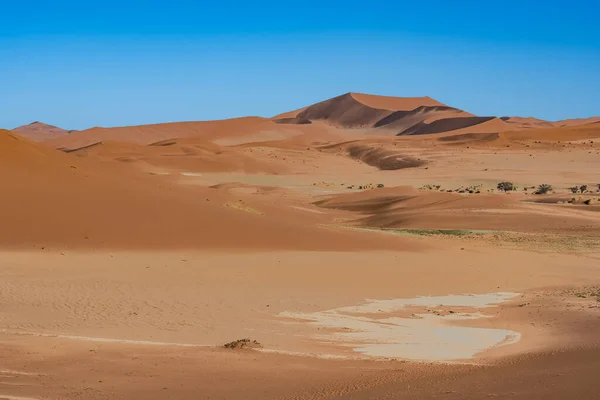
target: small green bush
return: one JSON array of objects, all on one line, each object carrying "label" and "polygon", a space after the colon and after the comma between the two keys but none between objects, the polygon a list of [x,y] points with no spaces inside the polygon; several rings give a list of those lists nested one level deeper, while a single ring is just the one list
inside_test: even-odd
[{"label": "small green bush", "polygon": [[552,191],[552,186],[548,184],[542,184],[540,185],[539,185],[535,192],[535,194],[539,195],[543,195],[548,193],[548,192]]}]

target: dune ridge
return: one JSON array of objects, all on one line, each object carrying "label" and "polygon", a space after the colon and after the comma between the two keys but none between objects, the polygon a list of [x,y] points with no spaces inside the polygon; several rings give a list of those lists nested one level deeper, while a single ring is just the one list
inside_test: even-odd
[{"label": "dune ridge", "polygon": [[23,135],[36,140],[42,140],[48,145],[68,151],[84,148],[98,142],[110,141],[147,145],[163,141],[185,138],[201,138],[229,145],[237,143],[282,140],[293,136],[320,131],[324,141],[331,137],[324,128],[307,128],[317,122],[331,126],[338,134],[355,135],[367,135],[398,136],[448,133],[459,134],[479,134],[531,130],[543,128],[578,126],[600,121],[600,117],[566,120],[554,122],[541,120],[533,117],[511,117],[477,116],[461,109],[449,106],[429,97],[392,97],[350,92],[296,110],[282,113],[272,118],[244,117],[221,120],[160,123],[156,124],[105,128],[97,127],[69,133],[58,128],[39,123],[17,129],[25,130]]}]

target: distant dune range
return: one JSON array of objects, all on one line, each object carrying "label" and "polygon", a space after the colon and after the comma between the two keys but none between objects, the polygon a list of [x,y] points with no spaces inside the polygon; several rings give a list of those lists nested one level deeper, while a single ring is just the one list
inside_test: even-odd
[{"label": "distant dune range", "polygon": [[401,98],[354,93],[349,93],[291,112],[284,113],[274,117],[274,121],[284,121],[291,124],[295,120],[303,122],[320,120],[342,128],[362,129],[369,133],[387,135],[417,135],[449,132],[460,133],[489,133],[536,128],[580,125],[597,121],[599,117],[586,119],[552,122],[540,120],[535,118],[476,116],[467,112],[441,103],[429,97]]},{"label": "distant dune range", "polygon": [[552,122],[529,117],[509,117],[477,116],[465,111],[444,104],[429,97],[409,97],[405,98],[352,93],[348,93],[300,109],[283,113],[271,118],[245,117],[213,121],[178,122],[106,128],[97,127],[79,131],[69,131],[39,122],[17,128],[12,131],[25,137],[65,151],[72,151],[105,142],[131,143],[144,146],[172,139],[194,139],[226,146],[239,145],[245,143],[267,142],[287,140],[293,137],[303,137],[295,142],[306,144],[312,141],[332,142],[347,140],[366,135],[378,136],[448,134],[484,134],[514,131],[534,131],[541,128],[546,129],[580,126],[600,121],[600,117]]}]

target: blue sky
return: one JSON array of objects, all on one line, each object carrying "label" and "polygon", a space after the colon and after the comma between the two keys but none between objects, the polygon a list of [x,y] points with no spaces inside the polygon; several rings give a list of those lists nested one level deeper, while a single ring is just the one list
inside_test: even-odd
[{"label": "blue sky", "polygon": [[248,115],[270,116],[350,91],[399,96],[428,96],[479,115],[531,115],[550,120],[600,115],[600,4],[596,1],[434,1],[306,1],[301,2],[249,1],[62,1],[34,1],[12,1],[3,5],[0,21],[0,127],[10,128],[37,120],[71,129],[174,121],[216,119]]}]

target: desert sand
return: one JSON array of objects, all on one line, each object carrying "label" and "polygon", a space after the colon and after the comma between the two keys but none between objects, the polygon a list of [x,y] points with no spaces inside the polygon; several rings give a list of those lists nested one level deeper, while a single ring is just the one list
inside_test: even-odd
[{"label": "desert sand", "polygon": [[249,117],[218,121],[191,121],[127,127],[97,127],[71,133],[39,123],[11,131],[0,130],[0,275],[0,399],[366,399],[481,398],[532,399],[595,398],[600,388],[597,378],[600,358],[600,129],[597,118],[551,122],[534,118],[477,116],[427,97],[403,98],[350,93],[269,118]]}]

